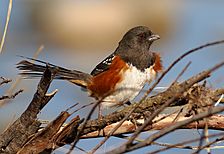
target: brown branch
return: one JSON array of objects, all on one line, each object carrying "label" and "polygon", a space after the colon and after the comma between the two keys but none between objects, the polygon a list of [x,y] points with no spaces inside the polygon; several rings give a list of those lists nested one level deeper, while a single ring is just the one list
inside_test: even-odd
[{"label": "brown branch", "polygon": [[88,121],[91,117],[91,116],[97,107],[101,103],[102,99],[98,101],[94,103],[94,104],[87,116],[82,125],[81,125],[79,130],[77,130],[79,131],[74,133],[77,133],[75,137],[74,135],[74,141],[72,145],[67,154],[70,154],[75,147],[79,140],[82,135],[82,134],[86,127],[86,125]]},{"label": "brown branch", "polygon": [[[21,88],[20,90],[11,95],[4,95],[0,97],[0,100],[9,99],[14,99],[18,94],[23,92],[23,90]],[[0,105],[1,107],[1,102]]]},{"label": "brown branch", "polygon": [[144,141],[128,148],[126,149],[118,149],[117,147],[116,151],[112,151],[118,153],[119,153],[131,151],[144,147],[151,144],[152,142],[161,137],[172,131],[181,127],[188,124],[206,117],[208,117],[214,114],[219,113],[223,111],[224,111],[224,107],[216,107],[207,112],[205,112],[195,116],[195,117],[185,120],[181,122],[176,123],[176,124],[169,127],[164,128],[160,131],[154,134],[149,137]]},{"label": "brown branch", "polygon": [[187,63],[187,64],[182,70],[176,78],[171,85],[175,84],[175,82],[176,84],[178,80],[184,73],[188,68],[192,62],[191,61]]},{"label": "brown branch", "polygon": [[49,124],[44,129],[39,132],[35,134],[35,136],[30,139],[17,153],[17,154],[32,153],[40,153],[44,151],[48,151],[50,152],[55,144],[54,138],[53,138],[59,130],[62,125],[70,115],[68,112],[62,112],[58,117]]},{"label": "brown branch", "polygon": [[5,77],[0,77],[2,80],[0,83],[0,86],[4,84],[8,83],[12,81],[11,79],[3,78]]},{"label": "brown branch", "polygon": [[50,100],[54,95],[55,93],[51,95],[46,95],[48,89],[55,73],[55,70],[51,70],[53,71],[53,73],[47,68],[45,72],[38,85],[37,91],[36,92],[29,106],[28,107],[18,119],[3,132],[0,136],[0,153],[15,153],[26,143],[30,136],[36,133],[39,128],[40,124],[40,122],[36,120],[38,114],[41,110]]},{"label": "brown branch", "polygon": [[[173,121],[177,114],[173,114],[165,118],[160,121],[147,126],[144,130],[144,131],[153,130],[160,130],[166,127],[168,127],[174,124],[174,123]],[[208,128],[214,130],[224,130],[224,115],[214,115],[208,118]],[[119,128],[116,132],[113,133],[114,136],[120,135],[125,133],[132,133],[136,131],[136,126],[130,121],[125,121]],[[82,136],[83,139],[88,138],[94,138],[106,136],[118,125],[118,123],[114,123],[114,124],[109,125],[104,128],[104,133],[101,132],[100,135],[98,131],[95,131]],[[180,128],[181,129],[195,129],[193,128],[203,129],[205,126],[205,121],[201,120],[196,123],[191,123]],[[175,123],[186,120],[192,118],[192,116],[190,117],[186,117],[182,115],[183,116],[179,116],[179,118]],[[141,120],[137,120],[138,124],[138,125],[142,125],[144,123],[144,119],[139,119]],[[162,117],[164,116],[162,114],[154,119],[154,121],[156,121]]]},{"label": "brown branch", "polygon": [[206,48],[210,46],[218,45],[219,44],[223,44],[224,42],[224,40],[218,40],[220,41],[216,41],[208,43],[192,49],[186,52],[175,60],[161,75],[151,87],[146,93],[143,97],[144,100],[148,95],[156,86],[169,71],[182,59],[190,54],[194,52],[196,52],[204,48]]},{"label": "brown branch", "polygon": [[[184,145],[199,141],[201,138],[202,137],[199,138],[188,140],[185,141],[180,143],[174,144],[170,146],[164,147],[166,148],[159,149],[152,152],[150,152],[150,154],[154,154],[159,153],[163,151],[169,150],[169,149],[178,147],[179,146],[184,146]],[[213,134],[206,137],[212,138],[213,137],[223,136],[224,134],[223,132],[215,134]],[[205,136],[202,138],[205,139]],[[219,140],[218,138],[217,140]]]},{"label": "brown branch", "polygon": [[[218,138],[213,141],[205,145],[200,147],[198,150],[200,149],[192,154],[195,154],[200,152],[200,150],[202,150],[209,147],[213,144],[217,143],[216,143],[224,140],[224,137]],[[199,152],[198,152],[199,151]]]},{"label": "brown branch", "polygon": [[[90,151],[92,152],[88,152],[91,154],[96,152],[96,150],[97,150],[111,137],[122,125],[125,121],[131,114],[136,109],[134,108],[133,108],[128,115],[124,118],[111,130],[99,144],[95,147],[93,147],[95,148]],[[104,134],[104,129],[103,132]]]}]

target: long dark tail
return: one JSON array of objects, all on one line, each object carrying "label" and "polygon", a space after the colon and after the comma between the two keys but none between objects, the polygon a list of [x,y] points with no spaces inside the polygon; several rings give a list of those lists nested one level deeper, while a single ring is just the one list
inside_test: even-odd
[{"label": "long dark tail", "polygon": [[[19,74],[21,75],[25,78],[32,78],[41,77],[46,68],[46,65],[57,68],[57,73],[56,71],[55,79],[67,80],[75,84],[85,88],[88,84],[90,81],[92,76],[90,74],[75,70],[71,70],[58,66],[52,64],[39,60],[31,58],[20,56],[27,59],[29,59],[20,61],[17,65],[17,68],[23,71]],[[28,61],[28,60],[34,61],[32,62]],[[36,63],[40,63],[38,64],[34,64]]]}]

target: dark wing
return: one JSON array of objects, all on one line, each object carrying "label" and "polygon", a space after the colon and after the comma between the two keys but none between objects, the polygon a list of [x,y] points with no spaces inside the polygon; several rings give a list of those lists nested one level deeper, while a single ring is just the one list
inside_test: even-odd
[{"label": "dark wing", "polygon": [[110,64],[111,65],[113,58],[114,60],[115,55],[113,54],[112,54],[106,58],[100,63],[92,70],[91,75],[95,76],[96,75],[100,73],[105,71],[105,70],[109,69]]}]

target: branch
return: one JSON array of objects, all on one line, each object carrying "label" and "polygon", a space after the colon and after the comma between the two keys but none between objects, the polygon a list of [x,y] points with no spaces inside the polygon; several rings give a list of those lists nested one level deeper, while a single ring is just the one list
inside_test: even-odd
[{"label": "branch", "polygon": [[18,119],[3,132],[0,136],[0,153],[15,153],[24,145],[31,135],[35,134],[38,130],[40,125],[40,122],[36,120],[38,114],[41,110],[50,100],[54,95],[55,93],[48,95],[46,94],[52,80],[55,73],[55,70],[50,70],[47,68],[45,72],[38,85],[37,90],[31,102],[28,107]]},{"label": "branch", "polygon": [[171,127],[166,127],[159,131],[160,132],[154,133],[154,134],[150,136],[146,139],[144,141],[132,146],[128,147],[125,146],[125,145],[115,149],[109,152],[108,153],[108,154],[122,153],[135,150],[152,144],[152,142],[167,134],[179,128],[195,121],[197,121],[203,118],[208,117],[214,114],[219,113],[223,111],[224,111],[224,107],[213,107],[215,108],[211,108],[208,112],[205,112],[195,116],[192,118],[182,121],[170,126]]},{"label": "branch", "polygon": [[[168,127],[176,123],[177,122],[179,122],[192,118],[192,116],[188,117],[182,116],[179,117],[177,121],[173,122],[177,114],[173,114],[169,116],[167,116],[158,122],[151,124],[153,125],[148,125],[144,130],[144,131],[155,130],[160,130],[166,127]],[[208,118],[208,128],[214,130],[224,130],[224,115],[214,115]],[[132,121],[125,121],[119,128],[116,132],[113,133],[113,136],[132,133],[136,131],[136,125],[131,122]],[[104,132],[95,131],[82,136],[83,139],[90,138],[104,137],[108,135],[118,124],[119,123],[116,123],[109,125],[104,128]],[[202,129],[205,127],[206,123],[204,120],[201,120],[196,123],[191,123],[180,128],[181,129],[193,129],[195,128]],[[140,125],[144,124],[144,119],[141,119],[137,120],[138,125]],[[153,120],[156,121],[161,118],[162,118],[163,115],[159,115]]]},{"label": "branch", "polygon": [[59,116],[46,127],[42,130],[39,132],[26,143],[17,153],[17,154],[32,153],[40,153],[44,151],[45,150],[51,151],[52,147],[56,144],[55,143],[53,136],[55,136],[56,135],[63,124],[67,119],[70,115],[68,112],[62,112]]},{"label": "branch", "polygon": [[11,79],[3,78],[5,77],[0,77],[2,80],[0,83],[0,86],[4,84],[8,83],[12,81]]},{"label": "branch", "polygon": [[[0,97],[0,100],[7,99],[14,99],[18,94],[23,92],[23,90],[21,88],[20,90],[11,95],[4,95]],[[0,105],[1,107],[1,102]]]}]

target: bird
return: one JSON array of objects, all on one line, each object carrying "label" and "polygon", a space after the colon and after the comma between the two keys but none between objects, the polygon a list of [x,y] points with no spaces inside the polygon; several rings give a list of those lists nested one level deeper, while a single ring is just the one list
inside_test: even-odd
[{"label": "bird", "polygon": [[[133,28],[132,28],[125,33],[114,52],[104,59],[93,69],[91,73],[87,73],[80,71],[76,70],[72,70],[52,64],[39,60],[26,57],[28,60],[22,60],[17,64],[17,68],[22,71],[20,74],[29,78],[41,77],[46,68],[46,64],[50,67],[56,67],[57,71],[54,78],[57,79],[66,80],[83,88],[88,91],[89,95],[97,100],[100,100],[100,108],[106,108],[116,106],[121,106],[125,104],[130,104],[133,99],[138,95],[145,85],[147,83],[149,83],[155,79],[158,73],[162,71],[163,68],[160,54],[151,50],[150,48],[153,42],[161,38],[159,35],[153,33],[148,27],[144,26],[138,26]],[[33,60],[35,62],[30,62],[29,60]]]}]

